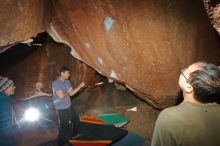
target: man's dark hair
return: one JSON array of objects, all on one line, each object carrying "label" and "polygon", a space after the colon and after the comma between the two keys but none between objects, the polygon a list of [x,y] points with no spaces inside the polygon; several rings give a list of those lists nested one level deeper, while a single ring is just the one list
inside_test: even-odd
[{"label": "man's dark hair", "polygon": [[68,67],[64,66],[60,68],[59,73],[60,74],[63,72],[67,71],[71,71],[70,70]]},{"label": "man's dark hair", "polygon": [[199,63],[201,64],[200,69],[195,71],[191,73],[189,79],[190,83],[193,88],[194,92],[194,95],[195,99],[201,102],[207,103],[208,102],[218,102],[219,104],[220,96],[220,68],[217,66],[213,64],[211,64],[204,62]]}]

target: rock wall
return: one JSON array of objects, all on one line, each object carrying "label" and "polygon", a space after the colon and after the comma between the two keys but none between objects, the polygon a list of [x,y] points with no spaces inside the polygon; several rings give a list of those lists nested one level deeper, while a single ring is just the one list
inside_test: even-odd
[{"label": "rock wall", "polygon": [[[59,69],[63,66],[68,66],[71,70],[71,77],[70,79],[72,83],[73,88],[78,86],[83,80],[87,86],[93,86],[97,83],[101,81],[100,76],[90,67],[78,60],[72,57],[69,53],[69,48],[62,44],[58,44],[53,42],[48,42],[41,46],[34,47],[32,46],[27,46],[23,44],[20,44],[0,54],[0,70],[1,74],[9,77],[13,79],[15,83],[16,88],[16,92],[15,97],[19,99],[27,99],[36,97],[41,96],[51,96],[52,92],[51,86],[53,81],[57,78]],[[8,59],[12,57],[14,59]]]},{"label": "rock wall", "polygon": [[[182,1],[170,0],[92,0],[53,0],[49,1],[43,0],[18,0],[2,1],[0,7],[0,47],[0,52],[4,51],[16,43],[25,41],[46,30],[53,38],[56,41],[65,44],[71,48],[68,53],[71,52],[72,56],[80,60],[90,66],[101,74],[107,77],[123,84],[141,98],[155,107],[162,108],[175,104],[179,88],[177,84],[180,70],[183,68],[196,61],[203,60],[211,62],[216,62],[219,58],[219,42],[209,20],[202,0],[186,0]],[[42,58],[37,66],[43,68],[42,74],[48,73],[46,68],[50,66],[47,56],[44,55],[49,53],[45,50],[38,53],[37,58]],[[36,76],[35,82],[27,82],[31,90],[35,90],[35,83],[38,81],[43,81],[46,76]],[[24,71],[31,73],[30,77],[25,75],[25,78],[33,78],[37,74],[38,70],[33,68],[29,62],[30,69]],[[48,51],[56,56],[63,49],[58,49],[54,46],[54,51]],[[27,56],[29,61],[37,62],[33,55]],[[58,64],[59,58],[54,57],[54,62]],[[13,66],[9,66],[11,74],[13,74]],[[86,78],[89,74],[85,74],[79,78]],[[49,86],[49,81],[45,84]]]},{"label": "rock wall", "polygon": [[213,26],[217,31],[220,35],[220,1],[218,0],[203,0],[204,2],[205,7],[210,18],[211,22]]},{"label": "rock wall", "polygon": [[[25,41],[41,32],[44,32],[46,28],[50,21],[50,15],[51,9],[50,2],[46,0],[0,0],[0,37],[0,46],[4,46],[11,45],[15,43],[21,42]],[[0,52],[4,51],[6,49],[0,48]]]},{"label": "rock wall", "polygon": [[183,68],[196,61],[203,60],[214,62],[219,58],[219,45],[213,29],[209,21],[201,0],[170,1],[158,0],[160,1],[150,0],[145,1],[129,0],[108,0],[104,1],[96,0],[92,1],[86,0],[76,1],[78,0],[62,0],[54,1],[52,5],[54,15],[47,31],[56,41],[64,43],[71,47],[73,56],[84,62],[102,74],[112,79],[123,83],[136,94],[143,99],[156,107],[163,108],[174,104],[179,89],[177,84],[180,70]]}]

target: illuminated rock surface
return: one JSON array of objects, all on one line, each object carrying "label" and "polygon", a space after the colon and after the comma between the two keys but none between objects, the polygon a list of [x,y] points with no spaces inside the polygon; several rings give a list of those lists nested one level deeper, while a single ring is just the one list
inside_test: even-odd
[{"label": "illuminated rock surface", "polygon": [[[219,57],[219,41],[212,27],[203,4],[200,0],[171,1],[155,0],[142,1],[132,0],[107,0],[103,1],[97,0],[92,1],[88,0],[83,0],[79,1],[75,0],[53,0],[49,2],[43,0],[17,1],[2,1],[0,8],[1,15],[0,18],[1,38],[0,40],[1,52],[18,42],[28,41],[38,33],[46,31],[55,41],[63,43],[72,48],[68,53],[90,66],[101,74],[123,84],[141,98],[155,107],[162,108],[174,105],[179,88],[177,84],[179,73],[181,69],[196,61],[201,60],[216,62]],[[37,67],[43,70],[42,74],[49,73],[45,76],[34,76],[38,70],[34,69],[25,71],[33,72],[31,76],[24,75],[23,79],[28,83],[30,94],[35,88],[37,83],[37,88],[43,85],[50,86],[51,78],[51,69],[46,63],[48,58],[43,57],[40,66],[38,63]],[[62,54],[55,50],[49,53]],[[39,51],[39,57],[45,55],[47,51],[42,54]],[[49,81],[42,81],[49,76]],[[30,60],[36,59],[29,56]],[[84,78],[80,75],[80,79]]]}]

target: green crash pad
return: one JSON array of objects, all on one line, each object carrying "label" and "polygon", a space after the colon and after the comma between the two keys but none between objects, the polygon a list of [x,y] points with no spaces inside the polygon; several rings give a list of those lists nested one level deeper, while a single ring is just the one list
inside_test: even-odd
[{"label": "green crash pad", "polygon": [[105,114],[100,114],[98,117],[98,118],[108,124],[111,124],[117,126],[115,127],[120,127],[124,125],[129,122],[129,119],[123,116],[116,113],[109,113]]}]

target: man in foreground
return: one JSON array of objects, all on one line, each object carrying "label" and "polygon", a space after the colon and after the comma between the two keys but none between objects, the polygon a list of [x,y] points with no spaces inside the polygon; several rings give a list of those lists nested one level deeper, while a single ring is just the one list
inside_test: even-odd
[{"label": "man in foreground", "polygon": [[191,65],[187,68],[181,71],[179,79],[179,85],[182,90],[183,94],[184,100],[180,105],[163,110],[160,114],[157,120],[152,140],[151,146],[215,146],[220,145],[220,107],[219,103],[220,95],[220,68],[215,65],[203,62],[198,62]]}]

